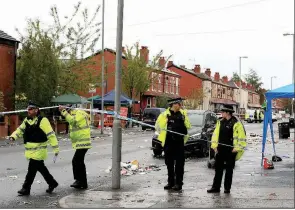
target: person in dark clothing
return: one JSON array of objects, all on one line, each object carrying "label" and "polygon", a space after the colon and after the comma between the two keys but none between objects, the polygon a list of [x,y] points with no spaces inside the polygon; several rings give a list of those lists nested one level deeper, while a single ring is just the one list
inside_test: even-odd
[{"label": "person in dark clothing", "polygon": [[10,137],[10,140],[13,141],[18,138],[23,137],[24,141],[25,151],[25,156],[29,161],[28,171],[22,189],[18,191],[18,195],[29,195],[36,175],[38,171],[40,172],[49,186],[46,192],[51,194],[58,184],[47,168],[44,163],[48,155],[47,149],[47,145],[51,144],[56,157],[59,152],[59,148],[57,139],[55,133],[52,129],[49,120],[45,117],[40,116],[39,106],[31,102],[30,102],[27,108],[28,112],[28,116],[17,129]]},{"label": "person in dark clothing", "polygon": [[[187,130],[191,127],[186,111],[181,109],[181,103],[182,99],[173,99],[168,101],[170,107],[166,111],[159,115],[156,124],[156,129],[159,128],[160,130],[160,134],[158,138],[161,141],[164,148],[165,158],[165,163],[167,167],[168,173],[168,184],[163,188],[167,190],[172,189],[178,191],[182,189],[183,182],[184,168],[185,161],[184,146],[188,138],[185,136],[188,132]],[[167,130],[173,131],[184,135],[175,134],[168,131],[166,133],[165,128],[167,125]]]},{"label": "person in dark clothing", "polygon": [[209,193],[213,193],[220,192],[221,183],[224,169],[226,170],[225,176],[224,187],[224,193],[230,193],[231,186],[232,184],[233,170],[235,166],[235,161],[239,159],[243,153],[243,150],[246,145],[246,138],[245,131],[243,125],[239,122],[237,118],[231,115],[235,112],[234,111],[232,106],[225,105],[223,109],[221,110],[223,119],[218,122],[216,128],[212,137],[212,144],[211,148],[213,148],[216,154],[215,161],[215,175],[212,188],[206,191]]},{"label": "person in dark clothing", "polygon": [[257,122],[257,118],[258,118],[257,114],[257,110],[255,110],[254,113],[254,120],[256,124]]}]

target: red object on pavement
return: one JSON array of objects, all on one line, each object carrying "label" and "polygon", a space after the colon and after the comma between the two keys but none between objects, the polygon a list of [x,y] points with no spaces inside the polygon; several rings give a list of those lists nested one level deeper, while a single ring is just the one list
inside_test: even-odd
[{"label": "red object on pavement", "polygon": [[265,170],[266,169],[274,169],[274,166],[272,161],[267,159],[265,156],[263,164]]}]

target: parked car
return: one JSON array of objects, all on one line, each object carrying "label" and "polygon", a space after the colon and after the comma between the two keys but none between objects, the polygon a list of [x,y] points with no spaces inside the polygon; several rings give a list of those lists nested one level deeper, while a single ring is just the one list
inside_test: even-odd
[{"label": "parked car", "polygon": [[[160,114],[161,113],[165,111],[167,109],[163,108],[146,108],[143,113],[143,116],[142,121],[147,124],[152,125],[154,126],[157,119]],[[148,128],[152,128],[147,126],[142,125],[142,130],[146,130]]]},{"label": "parked car", "polygon": [[[185,145],[185,151],[190,153],[194,153],[200,157],[205,157],[209,155],[210,142],[205,141],[203,140],[207,140],[211,141],[211,138],[216,125],[217,119],[217,117],[215,113],[211,111],[199,110],[188,110],[188,116],[192,126],[192,128],[188,130],[188,133],[191,137],[191,135],[195,135],[195,136],[189,139]],[[161,155],[163,151],[163,148],[160,141],[157,139],[158,135],[157,131],[152,139],[152,146],[154,155],[157,156]]]}]

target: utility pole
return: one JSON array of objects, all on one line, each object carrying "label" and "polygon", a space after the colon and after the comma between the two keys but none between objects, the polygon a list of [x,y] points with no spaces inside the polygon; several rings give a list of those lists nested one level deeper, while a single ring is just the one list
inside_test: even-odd
[{"label": "utility pole", "polygon": [[[102,65],[101,68],[101,78],[102,82],[101,87],[101,109],[103,112],[104,108],[104,83],[104,72],[105,68],[104,61],[104,22],[105,4],[105,0],[102,0],[102,56],[101,61]],[[101,134],[103,134],[104,126],[104,115],[102,112],[101,117]]]},{"label": "utility pole", "polygon": [[[295,69],[294,64],[295,66],[294,62],[295,64],[295,55],[294,50],[295,52],[295,47],[294,43],[295,45],[295,41],[294,32],[293,34],[291,33],[286,33],[282,35],[285,36],[293,36],[293,62],[292,77],[292,84],[294,84],[295,78]],[[292,98],[291,107],[292,105],[291,112],[292,113],[290,113],[292,117],[294,114],[294,98]]]},{"label": "utility pole", "polygon": [[[121,82],[122,60],[122,50],[123,28],[123,16],[124,0],[118,0],[117,15],[117,26],[116,49],[116,60],[115,83],[115,113],[118,114],[120,113],[120,108]],[[120,189],[121,173],[121,156],[122,138],[122,134],[121,121],[115,116],[113,123],[113,133],[112,156],[112,189]]]},{"label": "utility pole", "polygon": [[245,59],[249,57],[245,56],[240,56],[239,59],[239,76],[240,80],[239,93],[239,98],[240,106],[239,113],[241,116],[241,112],[242,98],[242,87],[241,89],[242,85],[242,80],[241,76],[242,77],[241,73],[242,63],[242,58],[246,58]]}]

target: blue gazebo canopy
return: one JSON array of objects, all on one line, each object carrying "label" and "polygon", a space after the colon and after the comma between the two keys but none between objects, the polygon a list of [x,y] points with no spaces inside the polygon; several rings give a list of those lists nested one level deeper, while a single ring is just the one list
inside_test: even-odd
[{"label": "blue gazebo canopy", "polygon": [[[113,90],[109,92],[103,97],[104,103],[106,105],[114,105],[115,101],[115,91]],[[121,105],[126,106],[133,104],[136,101],[134,101],[125,95],[123,94],[121,94],[120,99]],[[95,99],[93,100],[94,104],[101,104],[101,98],[97,99]]]},{"label": "blue gazebo canopy", "polygon": [[266,92],[265,97],[266,95],[266,111],[264,117],[263,135],[262,148],[262,158],[261,165],[263,162],[264,154],[266,141],[268,126],[269,124],[270,126],[271,136],[273,145],[274,155],[276,155],[274,140],[274,136],[272,120],[272,100],[278,98],[294,98],[294,84],[290,84],[290,85],[285,86]]}]

